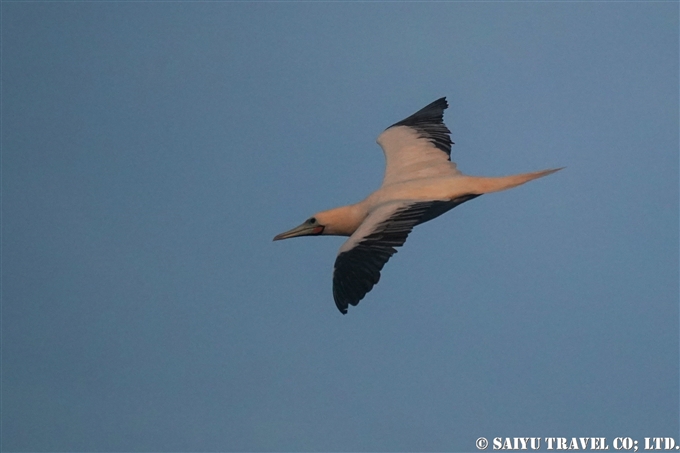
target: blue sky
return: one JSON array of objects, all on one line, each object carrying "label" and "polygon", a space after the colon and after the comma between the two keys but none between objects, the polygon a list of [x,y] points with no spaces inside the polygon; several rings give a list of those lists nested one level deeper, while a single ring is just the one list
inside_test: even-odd
[{"label": "blue sky", "polygon": [[[2,2],[2,451],[472,451],[477,437],[524,436],[679,437],[678,273],[678,3],[672,2],[303,3],[153,2]],[[272,243],[271,238],[320,210],[358,201],[380,185],[384,163],[375,139],[383,129],[443,95],[450,101],[445,117],[455,143],[451,156],[466,174],[495,176],[566,166],[564,171],[510,191],[480,197],[417,229],[384,270],[380,284],[345,317],[334,308],[331,286],[332,265],[343,238],[306,238]]]}]

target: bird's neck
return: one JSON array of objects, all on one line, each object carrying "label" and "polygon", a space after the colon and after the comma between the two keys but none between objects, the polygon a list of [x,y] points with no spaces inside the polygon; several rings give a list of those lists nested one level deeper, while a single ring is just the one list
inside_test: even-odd
[{"label": "bird's neck", "polygon": [[361,204],[354,204],[335,208],[318,214],[317,217],[321,223],[325,225],[323,233],[325,235],[351,236],[368,215],[367,211],[363,209]]}]

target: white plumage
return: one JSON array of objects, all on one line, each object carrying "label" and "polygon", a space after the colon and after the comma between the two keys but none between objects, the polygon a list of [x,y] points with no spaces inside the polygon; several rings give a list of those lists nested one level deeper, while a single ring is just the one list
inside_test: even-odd
[{"label": "white plumage", "polygon": [[379,280],[382,268],[416,225],[430,220],[467,201],[484,194],[508,189],[555,172],[561,168],[503,177],[479,177],[463,175],[450,159],[451,144],[450,132],[443,122],[443,112],[448,106],[445,98],[440,98],[407,118],[387,128],[377,139],[385,154],[386,168],[382,186],[361,202],[317,213],[299,226],[276,236],[274,240],[310,235],[333,235],[350,236],[340,249],[336,259],[333,277],[333,293],[336,306],[345,315],[349,305],[357,305]]}]

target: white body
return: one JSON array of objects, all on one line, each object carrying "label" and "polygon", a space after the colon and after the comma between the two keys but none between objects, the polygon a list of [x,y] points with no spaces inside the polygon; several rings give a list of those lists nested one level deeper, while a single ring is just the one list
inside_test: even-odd
[{"label": "white body", "polygon": [[276,240],[305,235],[333,235],[350,236],[340,249],[336,260],[333,281],[334,299],[339,310],[345,315],[348,305],[356,305],[378,281],[383,266],[404,242],[414,226],[434,218],[462,203],[483,194],[509,189],[560,170],[554,169],[502,177],[479,177],[463,175],[450,159],[451,144],[450,132],[443,122],[443,111],[448,107],[445,98],[441,98],[402,121],[386,129],[376,140],[384,152],[386,163],[385,175],[380,188],[358,203],[317,213],[301,225],[274,238]]}]

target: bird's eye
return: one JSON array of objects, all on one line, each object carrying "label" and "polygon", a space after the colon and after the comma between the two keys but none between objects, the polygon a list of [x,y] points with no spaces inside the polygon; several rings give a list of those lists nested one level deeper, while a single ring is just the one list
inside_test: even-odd
[{"label": "bird's eye", "polygon": [[316,219],[313,217],[309,219],[308,219],[307,223],[312,224],[316,223]]}]

